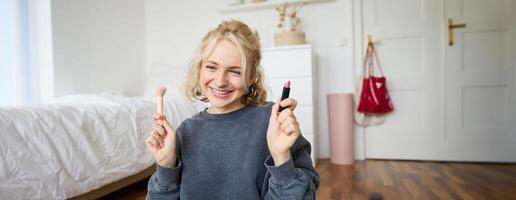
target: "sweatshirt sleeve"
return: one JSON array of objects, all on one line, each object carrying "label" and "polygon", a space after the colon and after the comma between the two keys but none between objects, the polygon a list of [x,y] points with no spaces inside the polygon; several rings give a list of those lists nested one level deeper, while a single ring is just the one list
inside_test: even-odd
[{"label": "sweatshirt sleeve", "polygon": [[156,171],[150,178],[148,184],[148,188],[147,199],[151,200],[156,199],[179,199],[180,183],[180,176],[182,165],[181,161],[178,158],[178,166],[173,168],[169,168],[163,167],[157,164],[156,165]]},{"label": "sweatshirt sleeve", "polygon": [[264,185],[265,191],[262,191],[264,198],[270,200],[281,199],[310,200],[316,198],[316,191],[319,185],[319,176],[313,166],[310,156],[311,146],[304,138],[300,137],[303,141],[299,143],[305,143],[302,148],[299,148],[292,153],[290,160],[279,166],[275,166],[271,156],[267,157],[265,163],[269,176],[267,176]]},{"label": "sweatshirt sleeve", "polygon": [[151,200],[158,199],[168,199],[175,200],[179,199],[180,192],[181,180],[182,169],[183,165],[181,159],[181,146],[182,142],[180,133],[183,131],[183,126],[180,125],[176,131],[176,139],[177,167],[168,168],[160,166],[156,162],[156,170],[149,180],[148,185],[147,199]]}]

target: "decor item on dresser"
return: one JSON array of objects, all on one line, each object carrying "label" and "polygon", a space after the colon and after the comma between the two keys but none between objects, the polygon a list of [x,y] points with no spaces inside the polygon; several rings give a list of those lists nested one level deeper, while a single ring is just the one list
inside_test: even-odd
[{"label": "decor item on dresser", "polygon": [[[280,7],[276,7],[276,11],[278,12],[279,16],[277,27],[279,31],[274,36],[275,46],[297,45],[301,44],[305,44],[305,33],[300,30],[301,20],[298,16],[298,12],[303,6],[308,3],[299,4],[291,6],[286,2]],[[288,23],[286,22],[286,18],[288,18]]]},{"label": "decor item on dresser", "polygon": [[244,0],[234,0],[230,1],[229,5],[231,6],[240,5],[244,4],[245,3]]},{"label": "decor item on dresser", "polygon": [[267,96],[267,101],[273,101],[278,97],[282,97],[282,91],[280,87],[287,81],[290,80],[291,84],[290,96],[299,102],[295,110],[296,116],[299,122],[302,135],[311,143],[312,147],[311,157],[315,166],[317,162],[318,155],[317,112],[317,94],[315,62],[315,58],[310,45],[296,45],[294,46],[264,48],[262,54],[262,60],[261,64],[264,72],[264,77],[268,95]]}]

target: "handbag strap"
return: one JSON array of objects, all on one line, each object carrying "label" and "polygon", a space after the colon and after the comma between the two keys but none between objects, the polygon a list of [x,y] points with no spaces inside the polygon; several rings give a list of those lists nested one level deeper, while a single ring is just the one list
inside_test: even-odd
[{"label": "handbag strap", "polygon": [[377,105],[379,105],[379,101],[375,94],[374,85],[371,77],[373,74],[373,64],[374,66],[373,59],[374,47],[373,43],[368,43],[368,46],[366,51],[366,55],[364,61],[364,74],[363,78],[369,81],[369,89],[374,101]]},{"label": "handbag strap", "polygon": [[370,67],[370,74],[371,76],[374,75],[374,70],[373,72],[374,67],[374,63],[373,58],[373,56],[375,61],[376,59],[377,66],[379,70],[381,78],[382,77],[384,76],[383,70],[380,64],[379,57],[378,59],[378,54],[375,48],[373,43],[368,44],[370,45],[371,51],[370,66],[367,67]]},{"label": "handbag strap", "polygon": [[368,78],[371,74],[372,76],[371,71],[370,64],[372,57],[371,58],[372,52],[371,43],[368,43],[364,60],[363,67],[363,76],[364,78]]}]

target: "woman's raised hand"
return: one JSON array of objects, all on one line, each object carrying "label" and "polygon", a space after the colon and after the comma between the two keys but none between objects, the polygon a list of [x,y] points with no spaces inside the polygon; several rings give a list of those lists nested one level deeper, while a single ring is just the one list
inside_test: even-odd
[{"label": "woman's raised hand", "polygon": [[176,166],[176,136],[175,130],[168,122],[163,112],[163,97],[166,90],[162,85],[156,90],[157,104],[157,113],[153,113],[153,125],[150,134],[145,141],[146,146],[148,150],[152,153],[158,165],[165,167],[171,168]]},{"label": "woman's raised hand", "polygon": [[[269,124],[267,135],[267,139],[269,150],[276,166],[278,166],[284,163],[289,160],[291,154],[290,149],[294,143],[301,133],[300,130],[299,124],[293,112],[293,111],[297,105],[297,101],[293,99],[289,98],[280,102],[278,99],[272,109]],[[286,107],[286,109],[279,113],[278,110],[281,102],[281,107]]]},{"label": "woman's raised hand", "polygon": [[176,166],[176,135],[174,128],[170,126],[164,115],[159,115],[158,113],[154,113],[153,118],[153,126],[151,131],[145,142],[148,149],[154,156],[155,160],[160,166],[170,168]]}]

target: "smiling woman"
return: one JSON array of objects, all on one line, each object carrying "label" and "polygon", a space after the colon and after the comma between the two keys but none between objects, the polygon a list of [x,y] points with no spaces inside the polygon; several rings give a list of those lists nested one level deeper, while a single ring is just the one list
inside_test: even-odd
[{"label": "smiling woman", "polygon": [[200,72],[200,83],[201,89],[211,104],[211,107],[207,111],[211,113],[221,113],[233,111],[241,108],[244,104],[240,101],[240,97],[246,92],[246,88],[251,84],[244,82],[241,76],[241,56],[239,50],[235,44],[225,40],[221,40],[214,48],[212,53],[202,64],[202,68]]},{"label": "smiling woman", "polygon": [[[154,125],[145,142],[156,161],[156,172],[148,181],[148,199],[282,199],[286,197],[294,199],[314,199],[319,181],[319,177],[310,158],[311,144],[301,135],[300,126],[293,112],[298,102],[291,98],[274,102],[265,102],[266,92],[263,86],[263,77],[260,64],[261,54],[258,33],[242,22],[234,20],[223,22],[216,28],[206,34],[191,64],[186,86],[186,95],[210,103],[208,108],[183,121],[176,129],[170,125],[165,116],[154,114]],[[280,105],[288,109],[279,110]]]},{"label": "smiling woman", "polygon": [[203,39],[203,41],[198,48],[198,54],[191,62],[185,89],[186,96],[195,98],[205,102],[209,102],[209,100],[198,83],[201,70],[209,63],[215,66],[223,65],[227,67],[232,67],[232,72],[235,76],[236,69],[241,73],[239,75],[245,85],[245,97],[241,98],[242,104],[250,103],[259,104],[264,104],[266,97],[266,91],[263,85],[263,75],[262,70],[259,64],[261,60],[260,45],[259,37],[257,32],[246,28],[247,25],[240,23],[223,23],[216,29],[208,33]]}]

